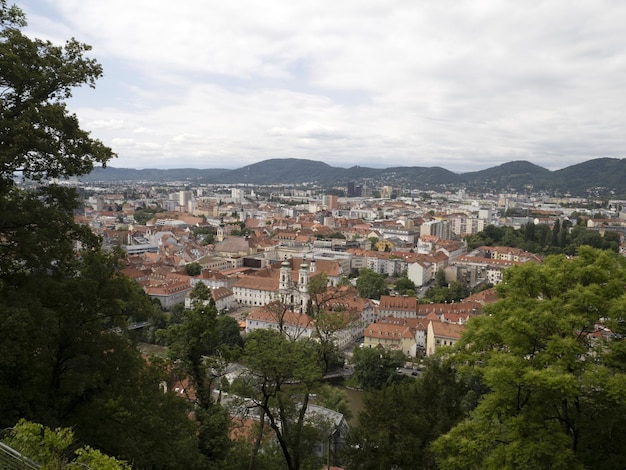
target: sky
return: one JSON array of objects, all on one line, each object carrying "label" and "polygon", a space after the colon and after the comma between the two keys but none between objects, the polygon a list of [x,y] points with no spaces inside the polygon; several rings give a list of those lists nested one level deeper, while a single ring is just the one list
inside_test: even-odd
[{"label": "sky", "polygon": [[68,108],[79,117],[82,126],[119,155],[108,166],[130,168],[237,168],[271,158],[300,158],[320,161],[339,167],[439,166],[455,172],[474,171],[522,159],[552,170],[600,157],[626,158],[626,2],[622,0],[230,0],[7,0],[23,9],[28,19],[27,35],[61,44],[72,37],[93,47],[90,53],[105,69],[95,88],[76,89]]}]

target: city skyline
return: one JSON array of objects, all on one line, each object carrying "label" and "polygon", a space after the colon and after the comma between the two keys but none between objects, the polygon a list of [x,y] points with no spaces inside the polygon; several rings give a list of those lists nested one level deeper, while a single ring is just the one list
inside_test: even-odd
[{"label": "city skyline", "polygon": [[119,154],[109,166],[128,168],[238,168],[272,158],[294,158],[320,161],[339,167],[440,166],[458,173],[479,170],[516,160],[526,160],[552,171],[599,157],[623,158],[626,132],[626,52],[622,47],[625,40],[626,5],[614,0],[594,2],[538,1],[516,4],[509,2],[368,3],[358,2],[299,4],[283,1],[226,3],[190,1],[172,8],[172,3],[77,0],[15,1],[28,17],[27,34],[59,44],[73,37],[94,47],[90,54],[104,66],[104,76],[93,89],[77,89],[68,104],[86,129]]}]

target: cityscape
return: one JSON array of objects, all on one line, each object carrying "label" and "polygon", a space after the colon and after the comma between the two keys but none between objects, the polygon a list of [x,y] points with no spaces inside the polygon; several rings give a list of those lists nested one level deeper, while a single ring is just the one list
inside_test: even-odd
[{"label": "cityscape", "polygon": [[[426,5],[419,2],[299,4],[282,0],[236,6],[192,0],[179,5],[61,0],[21,0],[20,7],[0,0],[0,465],[1,469],[186,470],[616,469],[626,467],[626,162],[623,156],[624,6],[613,0],[583,6],[560,0],[506,5],[493,2]],[[98,82],[104,82],[98,97],[86,93]],[[93,46],[73,38],[83,34]]]}]

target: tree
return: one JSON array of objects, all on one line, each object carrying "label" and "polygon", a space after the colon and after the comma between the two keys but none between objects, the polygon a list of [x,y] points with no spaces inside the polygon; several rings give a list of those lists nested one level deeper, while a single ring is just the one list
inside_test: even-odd
[{"label": "tree", "polygon": [[202,242],[203,245],[208,245],[213,244],[215,243],[216,235],[212,234],[213,233],[209,233],[205,235]]},{"label": "tree", "polygon": [[190,464],[198,453],[190,422],[180,399],[159,389],[162,376],[144,361],[126,329],[129,323],[151,317],[153,305],[137,284],[118,273],[119,266],[115,254],[82,252],[82,258],[59,259],[56,267],[62,272],[45,271],[19,274],[19,285],[0,287],[3,322],[7,332],[0,345],[0,412],[3,427],[14,425],[21,417],[49,426],[74,427],[77,438],[93,447],[105,449],[114,456],[148,467],[158,462],[183,461]]},{"label": "tree", "polygon": [[568,259],[563,256],[548,256],[543,265],[527,264],[506,270],[504,281],[497,287],[501,301],[485,308],[485,314],[470,320],[453,357],[460,371],[469,368],[481,378],[489,390],[472,414],[435,442],[434,446],[441,468],[615,468],[615,464],[626,459],[626,437],[619,430],[626,419],[626,379],[624,331],[626,260],[610,252],[581,247],[576,258]]},{"label": "tree", "polygon": [[441,269],[440,269],[436,271],[435,280],[435,287],[444,288],[444,287],[448,287],[448,283],[446,277],[445,270]]},{"label": "tree", "polygon": [[368,240],[370,243],[370,250],[376,250],[376,246],[379,241],[379,238],[374,236],[370,237],[369,236]]},{"label": "tree", "polygon": [[[286,294],[284,300],[274,300],[262,307],[262,309],[272,317],[277,324],[278,332],[287,336],[292,340],[298,339],[304,335],[308,327],[311,320],[306,313],[301,313],[297,312],[294,304],[288,303],[287,298],[291,296],[291,294]],[[289,317],[292,313],[296,316],[291,318],[297,318],[297,325],[295,322],[291,325],[287,324]]]},{"label": "tree", "polygon": [[190,276],[195,276],[199,275],[202,271],[202,268],[200,264],[196,262],[192,262],[185,265],[185,273]]},{"label": "tree", "polygon": [[157,358],[151,358],[151,364],[147,367],[144,359],[137,354],[125,359],[130,365],[124,369],[116,362],[118,377],[106,386],[76,413],[65,421],[66,425],[72,425],[81,441],[102,449],[119,458],[133,463],[136,468],[179,468],[202,469],[208,466],[206,459],[200,452],[199,432],[197,423],[188,418],[189,409],[188,402],[178,396],[172,387],[163,388],[169,377],[166,370]]},{"label": "tree", "polygon": [[416,291],[416,287],[414,282],[407,277],[400,277],[396,282],[394,288],[400,295],[404,295],[415,296]]},{"label": "tree", "polygon": [[[422,302],[441,303],[447,303],[459,301],[467,297],[470,293],[470,289],[463,283],[459,281],[453,281],[445,287],[438,287],[439,282],[434,286],[428,289],[425,293]],[[445,275],[440,277],[445,279]]]},{"label": "tree", "polygon": [[324,303],[332,298],[336,295],[337,290],[328,290],[328,277],[326,273],[321,273],[310,278],[307,290],[312,303],[312,309],[311,314],[316,317],[321,311],[323,309]]},{"label": "tree", "polygon": [[404,364],[405,360],[405,356],[399,351],[392,351],[376,348],[355,348],[351,360],[354,365],[354,373],[351,379],[356,381],[358,385],[367,390],[376,389],[381,389],[398,381],[400,377],[396,374],[396,369]]},{"label": "tree", "polygon": [[312,451],[312,440],[307,438],[309,429],[305,419],[312,392],[321,378],[321,368],[316,358],[314,343],[306,339],[291,341],[277,331],[259,329],[250,333],[246,339],[242,360],[249,370],[249,375],[240,380],[238,386],[233,385],[234,392],[251,398],[255,408],[260,409],[258,436],[251,456],[250,467],[254,468],[266,423],[271,427],[282,451],[286,467],[290,470],[298,470]]},{"label": "tree", "polygon": [[64,101],[71,97],[73,87],[86,85],[94,88],[96,80],[102,76],[102,68],[95,60],[86,58],[84,54],[92,48],[75,40],[67,41],[64,47],[55,46],[50,42],[30,38],[22,34],[21,29],[26,26],[25,15],[16,7],[7,7],[6,0],[0,0],[0,73],[0,126],[2,138],[0,149],[0,177],[4,189],[11,185],[14,173],[18,172],[30,180],[41,181],[51,178],[61,178],[89,173],[95,163],[104,164],[113,156],[112,152],[100,142],[89,137],[89,133],[80,128],[77,117],[68,112]]},{"label": "tree", "polygon": [[133,217],[138,225],[145,225],[148,221],[155,217],[157,213],[166,211],[162,207],[154,208],[147,208],[139,208],[134,211]]},{"label": "tree", "polygon": [[190,294],[190,298],[193,303],[197,301],[202,302],[207,302],[212,299],[212,293],[210,288],[206,284],[202,282],[198,282],[193,288]]},{"label": "tree", "polygon": [[200,451],[215,465],[226,456],[229,445],[227,432],[228,420],[226,412],[211,396],[212,385],[222,376],[226,365],[220,355],[220,333],[218,326],[216,304],[211,298],[207,304],[201,298],[195,298],[191,309],[184,310],[182,323],[171,325],[160,334],[169,347],[168,355],[179,380],[190,380],[193,390],[186,390],[188,400],[192,404],[199,427],[199,439]]},{"label": "tree", "polygon": [[149,319],[154,313],[154,306],[136,283],[120,274],[119,253],[104,253],[100,248],[100,239],[87,228],[74,222],[73,212],[77,207],[77,193],[71,188],[50,183],[53,177],[62,179],[87,174],[96,166],[106,164],[115,154],[80,128],[77,117],[69,112],[65,103],[75,86],[93,86],[102,73],[101,65],[85,56],[90,47],[71,39],[62,47],[23,35],[21,30],[26,24],[24,14],[16,7],[8,7],[5,0],[0,1],[0,308],[2,313],[3,337],[0,347],[0,426],[13,426],[21,417],[52,427],[72,427],[80,441],[145,468],[180,465],[197,469],[197,442],[183,402],[172,393],[165,393],[158,387],[163,377],[142,358],[127,328],[130,322]]},{"label": "tree", "polygon": [[334,232],[330,234],[329,234],[327,238],[334,239],[346,239],[345,235],[343,233],[339,232]]},{"label": "tree", "polygon": [[459,377],[452,366],[438,357],[427,361],[421,376],[415,379],[400,382],[365,395],[364,402],[365,407],[359,416],[358,426],[351,430],[346,448],[347,467],[357,469],[408,468],[433,469],[437,468],[434,454],[430,451],[430,445],[437,437],[446,432],[476,406],[480,390],[472,379]]},{"label": "tree", "polygon": [[338,309],[334,311],[330,309],[323,309],[318,314],[315,323],[316,348],[320,359],[324,367],[324,374],[336,368],[343,366],[345,360],[342,351],[341,353],[335,343],[335,333],[357,318],[358,314],[352,310],[344,311]]},{"label": "tree", "polygon": [[129,465],[88,446],[83,446],[77,449],[71,449],[76,446],[74,431],[69,428],[58,428],[54,430],[37,423],[27,421],[22,419],[11,429],[8,435],[4,440],[8,445],[22,454],[27,456],[47,469],[87,467],[97,469],[126,470],[132,469]]},{"label": "tree", "polygon": [[317,396],[316,400],[319,405],[332,410],[342,413],[345,419],[348,421],[352,418],[352,411],[350,407],[350,400],[348,394],[342,389],[330,385],[324,384],[317,391]]},{"label": "tree", "polygon": [[359,296],[363,298],[378,299],[383,295],[389,294],[385,284],[385,276],[378,274],[368,268],[364,268],[359,271],[359,276],[357,280],[356,286],[359,292]]},{"label": "tree", "polygon": [[240,330],[239,322],[235,319],[226,315],[222,315],[217,318],[216,326],[219,333],[219,339],[220,349],[224,351],[224,348],[243,348],[243,341]]},{"label": "tree", "polygon": [[324,374],[336,367],[342,366],[344,362],[344,357],[335,344],[335,333],[343,328],[349,323],[355,319],[355,312],[338,308],[342,303],[342,299],[354,295],[354,289],[343,286],[328,286],[328,277],[324,272],[315,276],[310,280],[308,288],[311,304],[311,312],[315,319],[316,338],[318,342],[318,353],[324,365]]}]

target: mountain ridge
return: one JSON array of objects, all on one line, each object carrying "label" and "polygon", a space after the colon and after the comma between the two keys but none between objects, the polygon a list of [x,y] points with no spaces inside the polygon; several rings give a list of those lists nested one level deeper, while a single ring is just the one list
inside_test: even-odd
[{"label": "mountain ridge", "polygon": [[440,166],[430,167],[413,166],[391,167],[379,169],[361,166],[355,166],[348,168],[334,167],[324,162],[306,159],[286,158],[271,158],[232,170],[223,168],[201,169],[184,168],[163,170],[157,169],[129,169],[110,167],[96,169],[80,179],[86,182],[139,181],[167,182],[182,181],[210,184],[254,184],[258,185],[315,183],[324,186],[371,181],[371,183],[406,188],[440,189],[454,186],[483,191],[535,191],[577,195],[603,195],[626,196],[626,158],[598,158],[552,171],[525,160],[517,160],[481,170],[464,173],[455,173]]}]

